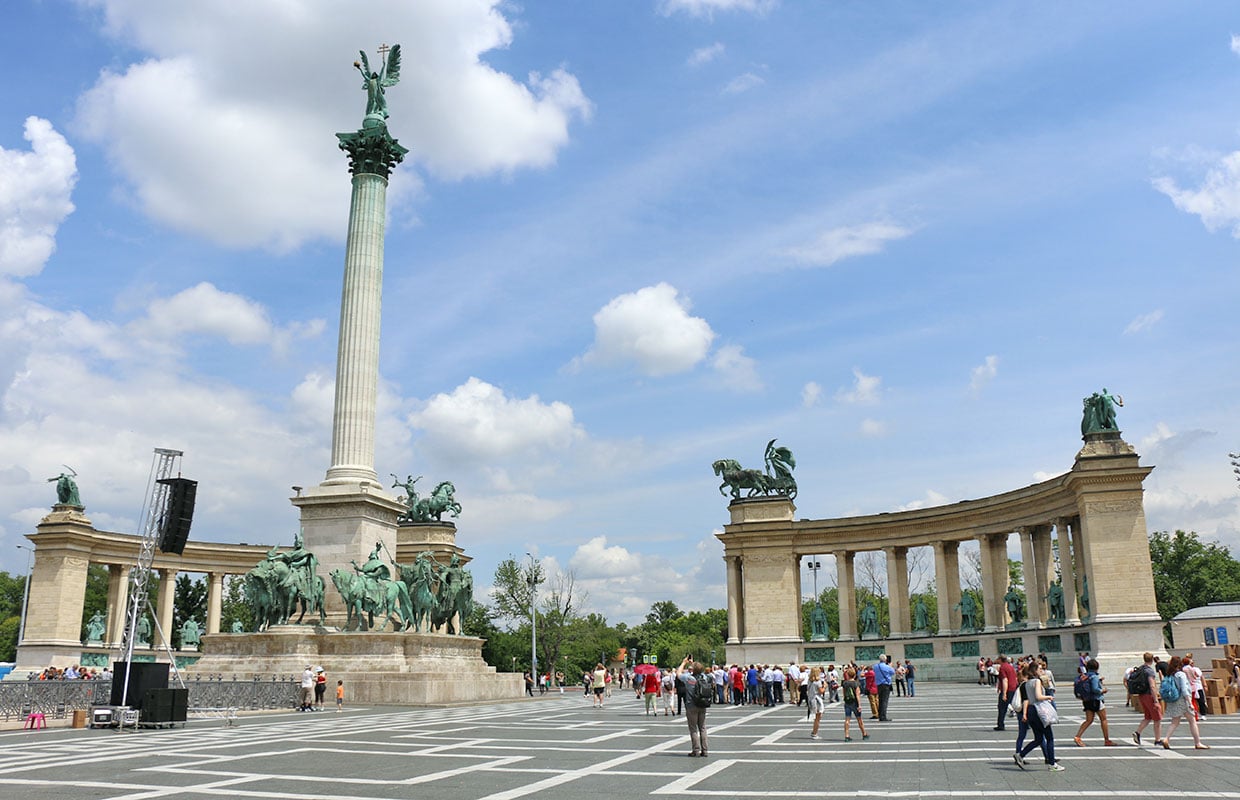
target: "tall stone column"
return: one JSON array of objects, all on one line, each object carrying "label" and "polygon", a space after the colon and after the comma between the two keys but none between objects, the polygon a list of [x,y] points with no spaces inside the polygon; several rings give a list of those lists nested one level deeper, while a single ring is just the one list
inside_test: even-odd
[{"label": "tall stone column", "polygon": [[126,614],[128,598],[128,587],[130,567],[119,564],[109,564],[108,569],[109,573],[108,596],[108,610],[107,629],[105,640],[109,646],[117,646],[121,643],[126,622]]},{"label": "tall stone column", "polygon": [[89,535],[92,529],[91,522],[77,507],[58,505],[38,524],[35,534],[28,537],[34,548],[32,571],[30,576],[27,615],[23,638],[18,647],[14,674],[23,675],[30,671],[39,671],[49,666],[66,667],[80,662],[83,626],[83,611],[88,569],[93,555]]},{"label": "tall stone column", "polygon": [[883,548],[886,556],[889,609],[889,618],[890,633],[892,637],[907,636],[910,629],[907,562],[907,548],[899,547]]},{"label": "tall stone column", "polygon": [[1021,527],[1018,532],[1020,539],[1022,558],[1022,574],[1024,581],[1026,600],[1027,624],[1032,627],[1041,628],[1044,617],[1042,610],[1042,605],[1038,598],[1039,593],[1037,576],[1038,566],[1034,544],[1034,530],[1030,527]]},{"label": "tall stone column", "polygon": [[207,580],[208,584],[207,605],[206,634],[220,633],[220,627],[224,573],[208,573]]},{"label": "tall stone column", "polygon": [[743,610],[740,573],[741,566],[739,557],[729,557],[725,559],[727,572],[727,600],[728,622],[728,645],[736,645],[741,643],[741,633],[740,629]]},{"label": "tall stone column", "polygon": [[1037,597],[1030,601],[1037,602],[1040,613],[1040,618],[1045,624],[1050,618],[1047,597],[1052,579],[1054,578],[1053,555],[1051,537],[1051,525],[1040,525],[1032,528],[1035,558],[1035,582]]},{"label": "tall stone column", "polygon": [[839,616],[839,641],[846,641],[855,640],[857,636],[856,604],[855,595],[854,570],[855,553],[851,551],[836,551],[834,555],[836,560]]},{"label": "tall stone column", "polygon": [[408,151],[391,137],[382,118],[370,115],[359,131],[337,134],[340,149],[348,153],[352,190],[342,293],[332,437],[332,462],[322,483],[289,499],[300,509],[304,544],[319,560],[319,574],[327,585],[325,604],[328,625],[342,625],[347,615],[338,592],[332,586],[331,573],[336,569],[352,575],[354,561],[362,564],[377,545],[384,560],[392,558],[397,548],[397,519],[405,507],[384,491],[375,471],[375,427],[384,246],[386,190],[390,173]]},{"label": "tall stone column", "polygon": [[1074,558],[1072,543],[1072,537],[1069,531],[1069,519],[1060,517],[1056,522],[1056,537],[1058,548],[1061,579],[1064,597],[1065,615],[1065,624],[1075,625],[1080,623],[1077,608],[1077,584],[1075,575]]},{"label": "tall stone column", "polygon": [[948,541],[935,541],[933,547],[935,562],[935,573],[938,631],[942,635],[952,634],[958,631],[960,626],[955,623],[955,610],[960,601],[960,582],[958,556],[958,542]]},{"label": "tall stone column", "polygon": [[1007,611],[1005,597],[1009,584],[1010,577],[1008,557],[1008,547],[1009,533],[993,535],[991,554],[993,560],[994,588],[996,599],[997,625],[1000,630],[1004,629],[1007,623],[1011,621]]},{"label": "tall stone column", "polygon": [[170,647],[172,642],[174,615],[174,596],[177,571],[173,569],[159,569],[160,580],[159,593],[157,604],[157,612],[159,616],[159,624],[164,638],[156,645],[162,647],[165,643]]}]

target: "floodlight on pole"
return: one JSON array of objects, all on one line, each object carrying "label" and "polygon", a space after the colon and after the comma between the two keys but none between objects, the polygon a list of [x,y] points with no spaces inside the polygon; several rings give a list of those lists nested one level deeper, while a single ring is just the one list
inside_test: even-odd
[{"label": "floodlight on pole", "polygon": [[538,579],[538,562],[531,553],[525,552],[530,560],[530,566],[528,574],[528,579],[530,587],[531,638],[531,675],[537,676],[538,670],[536,643],[536,603]]}]

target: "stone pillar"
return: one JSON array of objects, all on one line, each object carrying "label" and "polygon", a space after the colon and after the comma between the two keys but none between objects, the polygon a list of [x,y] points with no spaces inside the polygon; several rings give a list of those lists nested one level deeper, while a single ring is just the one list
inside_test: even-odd
[{"label": "stone pillar", "polygon": [[994,553],[994,536],[984,533],[976,538],[979,545],[979,549],[982,585],[984,631],[991,632],[1001,629],[1002,625],[1001,608],[1001,599],[1002,593],[996,590],[1000,577],[996,575]]},{"label": "stone pillar", "polygon": [[1056,522],[1056,538],[1058,549],[1061,579],[1064,597],[1065,613],[1064,624],[1075,625],[1080,623],[1076,605],[1077,591],[1072,543],[1072,538],[1069,531],[1069,519],[1060,517]]},{"label": "stone pillar", "polygon": [[1041,603],[1038,599],[1039,592],[1037,575],[1039,566],[1035,551],[1034,538],[1034,529],[1030,527],[1021,527],[1018,532],[1020,538],[1022,557],[1022,570],[1026,599],[1027,624],[1031,627],[1041,628],[1044,618]]},{"label": "stone pillar", "polygon": [[386,191],[391,170],[407,151],[390,136],[383,121],[367,120],[362,131],[338,135],[341,149],[348,151],[353,179],[342,294],[332,438],[332,464],[326,475],[325,484],[379,484],[374,467],[374,445],[384,248]]},{"label": "stone pillar", "polygon": [[741,567],[740,558],[736,556],[725,557],[727,577],[728,638],[726,644],[731,645],[741,644],[741,634],[740,627],[743,611],[743,604],[741,594]]},{"label": "stone pillar", "polygon": [[840,628],[838,637],[839,641],[849,641],[857,639],[857,629],[854,569],[855,553],[850,551],[835,551],[834,555],[836,560],[837,570],[838,603],[840,616],[839,623]]},{"label": "stone pillar", "polygon": [[220,628],[224,573],[215,572],[207,574],[207,582],[208,586],[207,601],[206,634],[220,633]]},{"label": "stone pillar", "polygon": [[1051,539],[1051,525],[1040,525],[1032,528],[1032,539],[1034,544],[1035,562],[1035,583],[1037,595],[1036,602],[1039,609],[1040,618],[1044,623],[1049,621],[1049,607],[1047,601],[1047,596],[1051,582],[1054,576],[1052,544]]},{"label": "stone pillar", "polygon": [[935,574],[938,626],[939,635],[953,634],[958,631],[960,626],[955,623],[955,610],[960,601],[960,583],[958,557],[958,542],[946,541],[935,541],[933,545],[935,561]]},{"label": "stone pillar", "polygon": [[1011,620],[1007,612],[1005,597],[1008,589],[1010,577],[1008,554],[1008,548],[1009,532],[993,535],[991,553],[995,583],[997,622],[998,629],[1002,631]]},{"label": "stone pillar", "polygon": [[901,547],[884,548],[887,564],[887,578],[888,588],[890,637],[908,636],[910,630],[909,601],[907,563],[907,548]]},{"label": "stone pillar", "polygon": [[159,626],[162,632],[162,640],[153,635],[152,647],[163,647],[166,643],[170,648],[172,644],[172,631],[174,619],[174,596],[177,571],[173,569],[158,569],[160,577],[159,593],[156,610],[159,617]]},{"label": "stone pillar", "polygon": [[122,640],[126,621],[130,567],[125,565],[111,563],[108,567],[109,572],[107,630],[104,641],[111,647],[119,646]]}]

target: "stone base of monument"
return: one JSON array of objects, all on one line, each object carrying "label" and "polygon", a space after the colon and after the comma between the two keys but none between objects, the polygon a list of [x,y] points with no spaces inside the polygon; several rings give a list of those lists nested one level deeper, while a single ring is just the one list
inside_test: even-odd
[{"label": "stone base of monument", "polygon": [[202,642],[203,656],[184,672],[188,675],[221,676],[225,679],[250,680],[255,676],[286,675],[299,677],[307,666],[322,666],[328,677],[327,703],[331,705],[337,680],[344,680],[346,705],[438,706],[520,698],[524,693],[523,677],[516,673],[499,673],[481,659],[482,639],[433,633],[355,632],[317,632],[313,626],[284,625],[259,633],[206,635]]}]

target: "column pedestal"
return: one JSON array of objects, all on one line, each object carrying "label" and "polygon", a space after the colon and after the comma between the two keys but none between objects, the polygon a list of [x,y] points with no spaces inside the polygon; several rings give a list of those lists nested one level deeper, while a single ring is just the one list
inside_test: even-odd
[{"label": "column pedestal", "polygon": [[291,498],[292,504],[300,509],[304,545],[318,560],[318,574],[325,582],[326,625],[343,627],[347,616],[341,596],[332,583],[331,573],[338,569],[350,575],[354,574],[353,561],[362,564],[377,542],[382,543],[386,561],[396,556],[398,545],[397,518],[406,508],[396,499],[365,484],[312,486],[297,497]]}]

